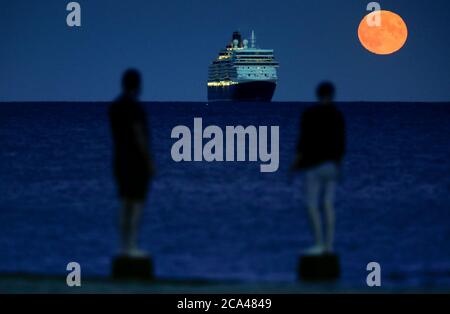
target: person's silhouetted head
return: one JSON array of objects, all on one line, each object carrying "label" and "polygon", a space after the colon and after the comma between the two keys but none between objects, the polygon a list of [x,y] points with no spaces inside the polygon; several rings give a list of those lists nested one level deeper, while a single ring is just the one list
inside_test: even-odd
[{"label": "person's silhouetted head", "polygon": [[333,84],[333,83],[327,81],[319,84],[317,88],[316,93],[318,99],[320,103],[326,103],[324,104],[330,103],[333,101],[335,93],[335,88]]},{"label": "person's silhouetted head", "polygon": [[141,76],[138,70],[134,69],[129,69],[124,72],[122,79],[122,84],[123,92],[128,95],[134,96],[138,96],[140,92],[141,86]]}]

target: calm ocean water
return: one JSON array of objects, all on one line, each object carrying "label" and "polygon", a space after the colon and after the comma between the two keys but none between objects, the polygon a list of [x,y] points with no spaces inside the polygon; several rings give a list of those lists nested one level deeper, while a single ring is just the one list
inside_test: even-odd
[{"label": "calm ocean water", "polygon": [[[146,103],[151,126],[152,149],[158,173],[153,183],[145,212],[140,243],[153,255],[157,276],[174,278],[235,279],[249,281],[295,281],[297,256],[312,240],[303,201],[301,175],[291,184],[287,178],[288,168],[294,156],[300,114],[307,104],[281,103],[246,103],[224,104],[186,103]],[[336,249],[341,255],[343,282],[356,287],[365,285],[367,262],[376,261],[382,265],[383,285],[450,287],[450,104],[399,104],[353,103],[339,105],[346,117],[348,129],[348,153],[345,160],[343,180],[339,187],[337,198],[337,230]],[[65,274],[67,262],[76,261],[81,264],[83,275],[109,275],[111,256],[115,254],[118,241],[117,222],[118,203],[111,168],[111,142],[106,103],[2,103],[0,111],[0,273],[21,272]],[[172,127],[182,124],[193,128],[193,117],[203,117],[203,125],[280,125],[280,167],[277,173],[259,173],[259,163],[239,162],[206,162],[174,163],[169,152],[174,141],[170,137]]]}]

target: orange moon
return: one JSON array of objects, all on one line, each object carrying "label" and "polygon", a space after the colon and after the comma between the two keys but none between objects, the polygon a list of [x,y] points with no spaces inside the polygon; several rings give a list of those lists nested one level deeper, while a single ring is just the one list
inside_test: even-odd
[{"label": "orange moon", "polygon": [[[382,10],[372,12],[364,17],[359,26],[358,31],[358,36],[361,43],[366,49],[375,54],[386,55],[396,52],[402,48],[406,42],[408,35],[408,30],[406,24],[400,16],[390,11]],[[381,25],[373,25],[373,21],[375,20],[375,14],[380,14],[381,21]]]}]

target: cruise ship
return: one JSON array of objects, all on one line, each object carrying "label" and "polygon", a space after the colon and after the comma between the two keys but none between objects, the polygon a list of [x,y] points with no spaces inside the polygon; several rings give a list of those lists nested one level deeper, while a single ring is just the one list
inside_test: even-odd
[{"label": "cruise ship", "polygon": [[238,31],[233,33],[231,42],[223,49],[209,67],[208,84],[208,101],[271,101],[277,84],[277,69],[279,65],[274,58],[274,53],[273,49],[261,49],[256,47],[255,33],[252,30],[250,45],[247,39],[243,40],[241,35]]}]

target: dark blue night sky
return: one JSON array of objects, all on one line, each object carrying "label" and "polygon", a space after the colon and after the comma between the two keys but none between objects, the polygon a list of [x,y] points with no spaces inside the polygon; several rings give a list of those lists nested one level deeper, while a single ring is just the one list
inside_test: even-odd
[{"label": "dark blue night sky", "polygon": [[273,48],[280,63],[278,86],[274,101],[313,100],[315,84],[324,79],[334,80],[338,88],[338,101],[450,101],[450,2],[446,0],[412,0],[379,1],[383,9],[393,11],[402,16],[408,26],[409,38],[402,50],[391,56],[380,56],[369,53],[359,44],[356,30],[366,11],[368,1],[354,0],[287,1],[259,0],[237,1],[175,0],[80,0],[82,11],[82,28],[69,28],[66,24],[66,4],[71,1],[57,0],[28,1],[24,0],[0,1],[0,101],[15,101],[64,100],[71,101],[110,100],[118,94],[120,74],[129,66],[140,68],[144,76],[144,100],[171,100],[190,101],[206,99],[207,66],[226,44],[234,30],[240,30],[246,37],[254,28],[260,47]]}]

